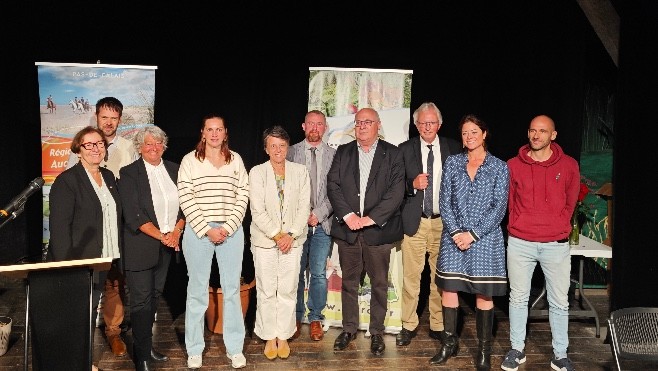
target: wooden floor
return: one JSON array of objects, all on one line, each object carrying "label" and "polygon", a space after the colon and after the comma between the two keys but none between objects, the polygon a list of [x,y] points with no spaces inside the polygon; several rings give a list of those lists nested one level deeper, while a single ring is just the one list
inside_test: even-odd
[{"label": "wooden floor", "polygon": [[[303,326],[301,337],[291,343],[292,354],[288,359],[269,361],[262,353],[264,344],[249,331],[245,340],[244,353],[247,359],[247,370],[382,370],[386,369],[399,370],[473,370],[477,345],[474,314],[469,297],[462,297],[463,324],[460,328],[460,353],[441,366],[430,366],[428,361],[438,351],[439,342],[428,337],[427,310],[423,311],[418,334],[409,346],[396,347],[394,334],[385,335],[386,350],[383,356],[373,356],[369,350],[370,340],[365,338],[365,332],[359,332],[356,340],[344,351],[334,353],[333,342],[341,330],[337,328],[330,328],[321,342],[311,341],[308,336],[308,325]],[[154,330],[154,348],[170,356],[170,361],[153,365],[153,369],[164,370],[187,370],[184,340],[184,298],[186,277],[181,271],[172,270],[168,279],[166,300],[161,300]],[[606,320],[609,314],[607,293],[605,289],[589,289],[587,292],[601,319],[601,338],[595,338],[595,322],[590,319],[571,319],[569,331],[570,344],[569,355],[578,370],[616,370],[610,346],[605,340],[607,335]],[[0,370],[23,370],[23,360],[25,325],[25,292],[23,281],[0,277],[0,315],[8,315],[14,319],[8,352],[0,358]],[[547,320],[537,319],[530,322],[526,347],[527,361],[519,370],[547,370],[552,353],[550,328]],[[507,297],[496,301],[492,370],[497,370],[509,348],[509,321],[507,313]],[[93,361],[103,370],[133,370],[134,366],[129,356],[118,358],[112,354],[101,329],[95,329]],[[206,331],[206,347],[203,359],[203,370],[231,370],[222,340],[222,336]],[[653,369],[658,370],[658,366],[626,361],[624,369],[647,370]],[[253,300],[247,315],[247,329],[253,328],[254,307]],[[122,335],[131,350],[131,333],[129,329]]]}]

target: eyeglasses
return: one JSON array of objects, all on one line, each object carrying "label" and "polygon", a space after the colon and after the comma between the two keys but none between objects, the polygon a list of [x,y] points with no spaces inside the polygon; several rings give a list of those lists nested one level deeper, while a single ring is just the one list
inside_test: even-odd
[{"label": "eyeglasses", "polygon": [[355,123],[355,127],[363,127],[365,128],[370,127],[375,123],[379,121],[367,120],[356,120]]},{"label": "eyeglasses", "polygon": [[427,122],[417,122],[416,124],[419,126],[438,126],[440,123],[437,121],[429,121]]},{"label": "eyeglasses", "polygon": [[163,143],[161,142],[157,142],[153,143],[143,143],[144,147],[149,148],[155,148],[153,147],[159,148],[163,147]]},{"label": "eyeglasses", "polygon": [[95,147],[99,149],[101,149],[105,148],[105,142],[101,141],[97,141],[99,142],[91,142],[81,143],[83,144],[79,145],[87,150],[91,150]]}]

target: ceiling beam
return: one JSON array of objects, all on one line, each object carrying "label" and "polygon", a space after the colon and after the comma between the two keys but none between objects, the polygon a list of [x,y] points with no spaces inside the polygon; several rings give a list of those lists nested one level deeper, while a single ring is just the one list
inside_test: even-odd
[{"label": "ceiling beam", "polygon": [[616,66],[618,67],[619,39],[619,29],[620,21],[617,13],[610,0],[576,0],[579,5],[584,12],[590,23]]}]

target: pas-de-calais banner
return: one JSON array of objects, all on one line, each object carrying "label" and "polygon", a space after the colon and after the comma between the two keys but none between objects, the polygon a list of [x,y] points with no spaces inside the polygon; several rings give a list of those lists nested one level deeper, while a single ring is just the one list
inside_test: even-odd
[{"label": "pas-de-calais banner", "polygon": [[43,188],[43,244],[47,244],[49,240],[49,193],[51,185],[57,176],[67,168],[72,138],[78,131],[87,126],[96,127],[95,104],[100,98],[111,96],[120,100],[124,106],[121,122],[117,131],[118,135],[131,139],[137,130],[144,126],[154,124],[155,78],[156,66],[89,64],[37,62],[40,104],[42,156],[42,176],[46,182]]},{"label": "pas-de-calais banner", "polygon": [[[326,114],[328,127],[323,140],[333,147],[355,140],[354,127],[354,115],[359,108],[370,107],[378,111],[382,123],[379,137],[393,144],[397,145],[408,139],[412,70],[398,70],[310,67],[308,110],[318,109]],[[388,309],[384,324],[386,333],[398,333],[402,328],[401,313],[402,263],[399,241],[392,250],[389,273]],[[323,313],[325,317],[325,330],[330,326],[342,327],[341,282],[342,273],[339,262],[337,246],[334,242],[331,255],[327,262],[328,292],[327,304]],[[360,329],[368,331],[371,287],[367,275],[359,289]]]}]

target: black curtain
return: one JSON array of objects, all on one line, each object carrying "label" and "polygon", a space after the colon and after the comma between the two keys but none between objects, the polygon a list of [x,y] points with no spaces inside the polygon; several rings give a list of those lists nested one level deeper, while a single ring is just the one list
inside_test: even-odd
[{"label": "black curtain", "polygon": [[658,246],[653,233],[656,223],[656,204],[652,179],[658,171],[655,159],[654,134],[657,128],[656,109],[658,105],[658,74],[656,70],[658,63],[658,3],[649,0],[616,3],[620,16],[619,97],[614,129],[615,140],[613,173],[614,185],[614,219],[611,310],[639,306],[658,307],[658,279]]},{"label": "black curtain", "polygon": [[[434,101],[445,115],[441,134],[459,138],[455,128],[462,115],[475,112],[488,122],[491,129],[490,151],[501,159],[510,159],[525,142],[528,123],[538,113],[554,117],[559,133],[557,141],[572,157],[579,158],[583,117],[584,87],[592,80],[614,78],[615,68],[578,4],[572,0],[538,1],[437,1],[429,3],[393,6],[379,2],[341,5],[313,3],[298,7],[276,4],[264,6],[237,4],[238,10],[185,4],[147,6],[134,3],[128,8],[86,2],[77,12],[56,2],[0,6],[17,21],[11,29],[5,23],[0,46],[11,55],[0,78],[0,109],[5,148],[0,164],[0,204],[10,199],[41,173],[39,97],[35,62],[61,62],[156,65],[155,122],[170,135],[170,145],[163,157],[178,162],[197,142],[202,116],[215,111],[227,119],[230,146],[242,155],[248,169],[266,160],[260,133],[267,127],[278,123],[288,129],[294,143],[304,137],[300,126],[307,108],[309,67],[395,68],[413,70],[411,112],[424,101]],[[40,257],[42,228],[41,203],[37,195],[28,200],[25,213],[0,231],[0,264]],[[409,136],[418,135],[412,125]]]}]

